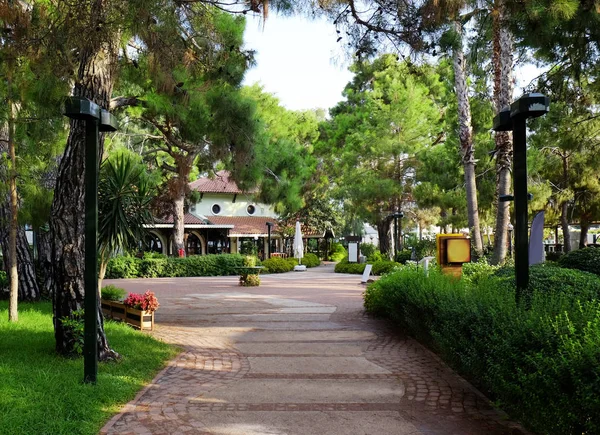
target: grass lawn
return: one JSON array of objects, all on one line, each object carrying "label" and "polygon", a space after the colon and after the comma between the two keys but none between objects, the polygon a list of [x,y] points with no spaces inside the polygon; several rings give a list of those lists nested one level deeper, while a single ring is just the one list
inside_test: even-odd
[{"label": "grass lawn", "polygon": [[19,304],[19,323],[13,324],[8,323],[8,303],[0,300],[0,434],[70,434],[96,434],[105,423],[146,384],[150,382],[157,372],[179,352],[177,348],[157,341],[146,334],[116,322],[106,322],[106,331],[110,346],[124,357],[119,363],[99,363],[98,383],[94,386],[83,384],[83,358],[67,359],[55,355],[51,303]]}]

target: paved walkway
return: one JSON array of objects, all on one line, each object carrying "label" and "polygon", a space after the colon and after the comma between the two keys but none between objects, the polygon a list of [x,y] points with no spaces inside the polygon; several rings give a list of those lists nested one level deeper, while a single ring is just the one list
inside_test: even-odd
[{"label": "paved walkway", "polygon": [[101,434],[226,434],[230,435],[281,434],[323,435],[332,434],[436,434],[477,435],[522,434],[521,429],[492,408],[485,398],[416,341],[389,331],[382,322],[369,318],[362,311],[362,291],[359,276],[333,274],[333,265],[328,265],[302,272],[263,276],[261,287],[238,287],[236,277],[127,280],[106,280],[132,291],[140,292],[150,289],[156,293],[161,304],[156,316],[155,336],[186,349],[145,389],[102,429]]}]

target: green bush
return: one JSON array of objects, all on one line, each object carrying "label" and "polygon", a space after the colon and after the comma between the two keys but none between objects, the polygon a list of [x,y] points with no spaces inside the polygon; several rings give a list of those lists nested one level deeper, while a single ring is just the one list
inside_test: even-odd
[{"label": "green bush", "polygon": [[344,258],[342,261],[338,262],[335,266],[334,272],[337,273],[360,274],[363,273],[366,265],[358,263],[349,263],[348,258]]},{"label": "green bush", "polygon": [[290,258],[284,259],[287,261],[291,268],[292,271],[294,267],[299,264],[298,259],[293,257],[288,257]]},{"label": "green bush", "polygon": [[346,250],[341,243],[332,243],[329,254],[329,257],[330,261],[338,262],[343,260],[348,254]]},{"label": "green bush", "polygon": [[274,257],[264,260],[262,263],[268,273],[283,273],[287,272],[292,271],[297,260],[293,264],[285,259],[278,257]]},{"label": "green bush", "polygon": [[397,268],[400,267],[399,263],[387,260],[378,261],[373,263],[372,270],[372,275],[382,275],[388,273]]},{"label": "green bush", "polygon": [[152,257],[148,258],[144,257],[145,258],[139,259],[138,266],[138,276],[145,278],[152,278],[161,277],[166,275],[165,271],[167,267],[169,260],[167,257],[161,258]]},{"label": "green bush", "polygon": [[105,276],[107,278],[113,279],[126,278],[134,278],[139,276],[139,265],[140,259],[135,257],[127,256],[119,256],[110,259],[107,265],[107,268]]},{"label": "green bush", "polygon": [[[547,264],[535,265],[529,268],[529,284],[526,294],[530,299],[535,293],[545,294],[550,293],[558,295],[563,295],[573,298],[589,300],[594,299],[600,299],[600,278],[593,274],[577,270],[563,268]],[[515,271],[514,267],[504,267],[495,271],[494,275],[498,277],[511,288],[515,288]]]},{"label": "green bush", "polygon": [[371,255],[367,256],[367,263],[375,263],[373,262],[388,260],[386,259],[385,259],[379,250],[375,250]]},{"label": "green bush", "polygon": [[600,276],[600,249],[592,247],[572,251],[563,255],[558,259],[558,263],[561,267],[580,270],[592,273]]},{"label": "green bush", "polygon": [[[541,290],[533,290],[529,304],[515,304],[515,289],[506,277],[481,277],[476,284],[444,275],[436,269],[430,269],[428,277],[417,268],[405,267],[369,285],[365,293],[365,307],[370,312],[390,318],[403,327],[410,333],[431,346],[451,365],[464,374],[506,411],[536,432],[548,434],[585,434],[600,433],[600,359],[600,301],[578,300],[576,296],[559,289],[545,287]],[[547,274],[551,268],[536,267],[534,274]],[[584,275],[590,283],[592,278],[598,280],[595,276],[576,271],[567,271]],[[543,281],[534,279],[536,288]]]},{"label": "green bush", "polygon": [[361,254],[368,258],[368,257],[372,256],[375,252],[378,252],[378,249],[374,244],[370,243],[361,243],[360,246],[360,250]]},{"label": "green bush", "polygon": [[555,251],[557,252],[546,252],[545,257],[546,261],[549,262],[558,262],[558,261],[563,255],[563,253],[559,251]]},{"label": "green bush", "polygon": [[398,263],[402,264],[406,264],[407,261],[411,260],[412,252],[411,250],[405,249],[403,250],[398,252],[395,256],[395,261]]},{"label": "green bush", "polygon": [[306,253],[302,259],[301,264],[302,264],[309,268],[316,267],[320,265],[320,260],[316,254],[310,253]]},{"label": "green bush", "polygon": [[105,300],[116,301],[121,301],[125,298],[126,292],[124,289],[117,287],[113,285],[107,285],[101,289],[101,298]]}]

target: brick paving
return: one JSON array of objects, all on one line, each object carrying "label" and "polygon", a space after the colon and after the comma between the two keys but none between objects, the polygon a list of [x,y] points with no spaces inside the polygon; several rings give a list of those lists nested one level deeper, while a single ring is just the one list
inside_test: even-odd
[{"label": "brick paving", "polygon": [[323,266],[309,271],[262,277],[261,287],[240,288],[235,277],[106,281],[137,292],[150,288],[157,293],[162,307],[157,311],[155,337],[185,349],[146,388],[101,430],[101,434],[363,434],[436,434],[477,435],[525,434],[524,430],[500,411],[494,409],[485,397],[445,365],[439,358],[412,339],[389,330],[384,323],[366,316],[362,309],[362,287],[358,276],[332,274],[332,266]]}]

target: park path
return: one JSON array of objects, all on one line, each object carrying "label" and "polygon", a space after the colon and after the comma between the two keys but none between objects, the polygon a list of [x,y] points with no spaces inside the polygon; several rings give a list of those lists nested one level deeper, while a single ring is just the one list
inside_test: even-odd
[{"label": "park path", "polygon": [[221,435],[296,434],[301,435],[418,434],[495,435],[524,433],[520,427],[492,408],[487,400],[463,379],[448,368],[434,355],[414,340],[387,329],[384,322],[365,316],[362,306],[362,287],[359,276],[334,274],[332,264],[305,271],[262,276],[260,287],[239,287],[236,277],[105,280],[129,291],[142,292],[149,289],[156,293],[161,304],[156,316],[155,337],[185,349],[146,388],[101,430],[101,434],[217,434]]}]

